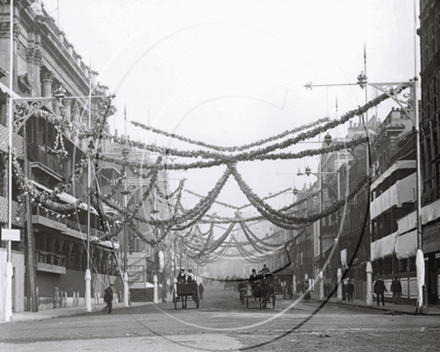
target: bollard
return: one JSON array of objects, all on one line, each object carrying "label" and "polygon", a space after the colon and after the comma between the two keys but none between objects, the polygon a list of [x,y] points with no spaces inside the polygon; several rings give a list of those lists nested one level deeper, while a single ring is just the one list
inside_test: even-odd
[{"label": "bollard", "polygon": [[297,293],[297,288],[296,275],[293,275],[293,279],[292,286],[293,284],[292,290],[293,288],[293,294],[296,295]]},{"label": "bollard", "polygon": [[36,310],[38,313],[39,303],[39,288],[37,285],[36,290]]},{"label": "bollard", "polygon": [[366,305],[371,307],[373,304],[372,284],[372,272],[373,274],[372,266],[371,262],[367,262],[366,267],[367,288],[366,291]]},{"label": "bollard", "polygon": [[342,272],[341,268],[338,268],[337,271],[337,302],[340,303],[342,302]]},{"label": "bollard", "polygon": [[428,298],[426,285],[424,285],[422,286],[423,298],[423,303],[421,308],[420,309],[420,314],[428,314]]},{"label": "bollard", "polygon": [[53,301],[53,308],[58,308],[59,296],[59,288],[57,287],[54,288]]}]

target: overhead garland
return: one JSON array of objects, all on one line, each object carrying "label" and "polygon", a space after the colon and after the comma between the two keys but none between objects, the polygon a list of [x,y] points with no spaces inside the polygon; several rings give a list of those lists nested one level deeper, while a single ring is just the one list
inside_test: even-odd
[{"label": "overhead garland", "polygon": [[163,155],[191,158],[201,157],[205,159],[219,159],[226,163],[235,163],[241,161],[247,161],[261,155],[270,153],[278,149],[284,149],[299,142],[307,140],[336,127],[343,124],[355,116],[360,116],[383,101],[389,99],[389,95],[385,93],[375,98],[364,105],[348,112],[342,116],[339,120],[334,120],[310,131],[301,133],[297,136],[275,144],[249,152],[245,152],[234,155],[228,155],[217,152],[209,152],[200,150],[188,151],[180,151],[176,149],[158,147],[155,145],[148,145],[140,142],[128,140],[124,138],[116,137],[117,136],[112,137],[113,141],[123,145],[129,145],[141,149],[159,153]]},{"label": "overhead garland", "polygon": [[235,152],[244,150],[249,149],[253,147],[262,145],[266,143],[280,139],[290,134],[293,134],[328,121],[331,120],[327,117],[318,120],[312,123],[307,124],[291,130],[285,131],[275,136],[270,137],[247,145],[242,146],[226,147],[211,145],[200,141],[196,141],[188,138],[154,128],[135,121],[130,121],[133,125],[149,131],[186,142],[192,144],[197,145],[211,149],[219,151]]},{"label": "overhead garland", "polygon": [[[216,201],[214,203],[224,206],[228,208],[239,210],[252,206],[251,204],[246,204],[244,205],[239,207],[225,203]],[[267,196],[261,199],[264,199],[262,200],[270,199],[287,192],[293,190],[290,188],[286,188],[288,189],[283,190],[272,195]],[[203,196],[189,190],[185,190],[185,192],[196,196],[202,198]]]},{"label": "overhead garland", "polygon": [[282,228],[291,229],[291,226],[301,224],[305,225],[310,224],[318,220],[331,214],[336,211],[355,195],[361,189],[367,184],[369,180],[368,176],[365,177],[350,194],[347,198],[338,201],[325,208],[322,212],[304,217],[293,216],[277,211],[261,200],[242,179],[235,166],[231,165],[229,167],[240,188],[254,207],[267,219],[274,224]]},{"label": "overhead garland", "polygon": [[[367,137],[362,137],[355,140],[349,141],[344,144],[336,144],[326,147],[315,149],[310,149],[295,153],[285,153],[275,154],[259,155],[240,161],[254,161],[296,159],[340,151],[341,150],[350,149],[367,142]],[[225,159],[206,161],[199,161],[191,163],[176,163],[160,165],[159,169],[176,170],[186,170],[204,168],[208,168],[216,166],[225,165],[231,162],[232,159]],[[132,161],[125,161],[120,159],[104,156],[106,155],[101,155],[97,158],[99,161],[112,163],[120,165],[127,165],[134,170],[138,169],[149,168],[149,174],[152,170],[150,165],[147,166],[143,163]],[[140,171],[134,171],[135,175],[145,178],[149,178],[149,175],[142,174]]]},{"label": "overhead garland", "polygon": [[[244,181],[236,168],[236,163],[245,161],[278,160],[299,158],[333,152],[348,148],[352,148],[366,142],[367,138],[350,141],[344,145],[338,144],[323,148],[308,150],[298,153],[273,153],[276,151],[306,140],[348,121],[351,117],[358,116],[388,98],[388,94],[383,94],[365,105],[347,113],[340,120],[330,121],[324,118],[316,122],[246,146],[228,148],[209,145],[189,139],[185,141],[218,151],[216,152],[199,150],[193,151],[184,151],[147,145],[122,138],[108,136],[104,129],[106,113],[102,115],[95,127],[91,130],[83,130],[79,132],[80,138],[110,138],[117,143],[164,154],[188,158],[200,157],[204,160],[186,164],[176,163],[163,165],[159,157],[154,165],[148,165],[148,173],[142,173],[146,165],[127,160],[120,160],[103,156],[98,146],[91,141],[88,148],[88,154],[93,156],[95,163],[102,161],[121,165],[124,171],[129,168],[135,175],[149,180],[141,199],[137,204],[124,208],[112,198],[123,184],[120,179],[108,195],[97,195],[97,207],[102,202],[120,214],[114,218],[118,224],[113,228],[110,237],[114,237],[122,228],[122,223],[129,224],[131,236],[138,236],[151,243],[162,243],[171,231],[191,230],[182,240],[185,248],[193,257],[202,262],[219,258],[226,253],[225,239],[233,230],[235,224],[239,223],[249,243],[257,252],[264,253],[277,248],[275,244],[260,239],[253,234],[246,225],[246,221],[255,221],[266,219],[281,228],[301,230],[313,222],[336,211],[359,191],[367,183],[368,179],[361,183],[344,199],[332,204],[320,212],[301,217],[287,211],[304,201],[295,203],[278,210],[274,209],[265,202],[269,197],[259,198]],[[208,167],[226,165],[226,169],[214,187],[196,206],[189,210],[184,209],[180,202],[183,186],[183,181],[171,195],[165,195],[156,183],[159,170],[166,169],[172,170]],[[242,207],[235,207],[225,204],[221,204],[239,210],[252,204],[262,216],[244,219],[238,217],[232,218],[208,217],[207,213],[215,202],[231,173],[250,203]],[[166,219],[147,219],[139,214],[138,210],[154,188],[160,197],[169,200],[176,196],[172,217]],[[14,168],[22,192],[30,192],[35,199],[56,210],[65,211],[74,209],[76,204],[63,205],[53,201],[54,194],[46,194],[35,189],[21,174],[18,162],[15,159]],[[161,230],[161,235],[148,236],[136,230],[133,220],[141,221]],[[64,184],[60,184],[55,193],[65,191],[72,183],[75,176],[83,172],[86,163],[82,159],[70,180]],[[219,240],[213,240],[213,224],[227,223],[231,224]],[[263,144],[276,141],[291,134],[302,131],[312,127],[310,131],[300,133],[294,137],[263,147]],[[210,223],[210,230],[205,234],[201,233],[198,223]],[[224,151],[241,152],[233,155],[222,153]],[[242,152],[253,147],[261,147],[252,151]],[[58,123],[65,128],[70,128],[59,120]],[[241,251],[246,252],[244,246],[238,245]],[[57,140],[59,149],[63,140]],[[182,140],[182,136],[171,136]],[[93,190],[88,190],[85,197]],[[291,244],[290,240],[283,244]]]}]

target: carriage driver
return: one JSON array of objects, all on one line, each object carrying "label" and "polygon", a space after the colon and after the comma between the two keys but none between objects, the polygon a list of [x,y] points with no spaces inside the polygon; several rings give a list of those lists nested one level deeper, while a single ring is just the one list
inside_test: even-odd
[{"label": "carriage driver", "polygon": [[269,268],[265,265],[267,264],[264,264],[262,269],[260,271],[261,274],[266,275],[271,273]]},{"label": "carriage driver", "polygon": [[252,272],[249,278],[251,279],[251,280],[256,278],[257,276],[256,269],[252,269]]},{"label": "carriage driver", "polygon": [[186,283],[186,277],[183,267],[182,269],[181,267],[180,272],[177,277],[177,283]]},{"label": "carriage driver", "polygon": [[257,280],[257,274],[256,269],[252,269],[252,272],[249,278],[249,282],[250,282],[252,288],[254,288],[257,283],[256,278]]},{"label": "carriage driver", "polygon": [[195,282],[194,277],[192,271],[192,269],[188,269],[187,279],[187,283],[192,283],[194,280]]}]

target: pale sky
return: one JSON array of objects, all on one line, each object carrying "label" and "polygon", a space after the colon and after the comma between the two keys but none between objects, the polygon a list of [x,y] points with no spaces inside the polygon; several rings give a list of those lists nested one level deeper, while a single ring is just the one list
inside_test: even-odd
[{"label": "pale sky", "polygon": [[[127,119],[147,124],[149,120],[154,127],[207,143],[225,146],[243,145],[272,136],[326,116],[334,118],[365,103],[364,92],[358,86],[305,89],[304,84],[311,82],[318,84],[354,83],[363,68],[364,42],[367,54],[367,74],[370,82],[406,81],[414,76],[414,47],[413,0],[262,0],[258,1],[216,0],[44,0],[45,7],[59,23],[77,52],[100,74],[99,81],[117,95],[115,105],[118,111],[110,121],[112,132],[116,128],[120,134],[124,132],[123,111],[127,105]],[[237,166],[248,184],[262,197],[294,185],[298,188],[313,179],[302,179],[293,175],[298,168],[313,164],[313,160],[255,163]],[[205,196],[223,172],[224,167],[211,170],[199,170],[171,175],[173,188],[178,184],[177,178],[188,177],[187,188]],[[129,124],[127,130],[132,139],[191,150],[193,146],[154,136]],[[235,185],[235,181],[230,181],[218,200],[237,205],[247,203]],[[381,120],[387,115],[391,105],[386,104],[377,111]],[[289,200],[286,195],[272,201],[274,206],[282,206]],[[187,194],[186,201],[190,206],[196,199]],[[234,212],[220,207],[212,211],[226,210],[226,215],[232,216]],[[335,105],[337,98],[339,111],[337,115]],[[369,99],[375,92],[368,90]]]}]

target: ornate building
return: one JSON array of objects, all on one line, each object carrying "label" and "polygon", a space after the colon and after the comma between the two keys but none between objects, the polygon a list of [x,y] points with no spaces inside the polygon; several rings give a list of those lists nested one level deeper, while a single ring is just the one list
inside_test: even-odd
[{"label": "ornate building", "polygon": [[[21,241],[13,243],[12,249],[13,279],[13,311],[20,311],[83,304],[85,288],[85,272],[89,262],[92,275],[92,295],[103,294],[106,284],[117,281],[115,246],[104,240],[102,214],[88,206],[84,197],[87,193],[87,166],[83,168],[69,188],[59,190],[86,159],[87,140],[78,138],[71,132],[83,129],[90,119],[93,127],[99,117],[104,98],[95,98],[88,104],[91,82],[95,85],[93,96],[105,97],[107,88],[93,82],[96,75],[84,62],[52,18],[37,1],[23,0],[14,3],[13,72],[9,72],[10,58],[10,6],[8,1],[0,1],[0,176],[0,224],[3,229],[7,227],[8,209],[7,178],[8,172],[8,109],[13,108],[14,182],[12,196],[13,219],[12,227],[21,231]],[[6,243],[2,241],[0,251],[0,270],[3,274],[6,259]],[[90,251],[87,252],[87,228],[90,228]],[[25,192],[17,186],[19,181],[27,187]],[[59,127],[61,118],[70,128]],[[13,86],[9,87],[9,75],[13,75]],[[14,99],[12,106],[8,107],[9,95]],[[3,288],[3,275],[0,275],[0,284]],[[88,226],[88,208],[90,212],[90,226]],[[62,94],[55,98],[57,89]]]},{"label": "ornate building", "polygon": [[440,252],[440,242],[438,234],[440,230],[440,101],[440,2],[436,0],[420,0],[420,27],[418,31],[420,39],[421,69],[420,75],[421,79],[420,132],[421,148],[422,194],[422,249],[425,255],[426,273],[425,283],[427,287],[429,303],[437,303],[439,298]]}]

